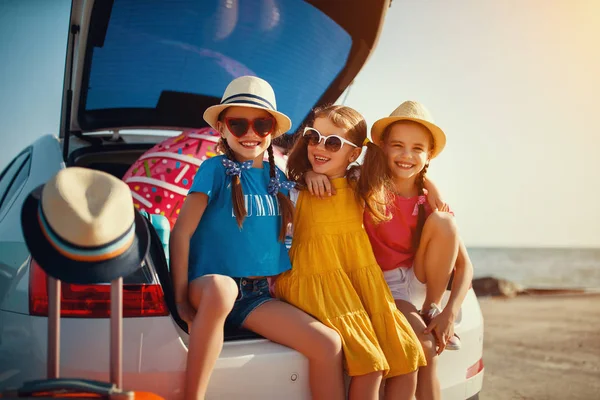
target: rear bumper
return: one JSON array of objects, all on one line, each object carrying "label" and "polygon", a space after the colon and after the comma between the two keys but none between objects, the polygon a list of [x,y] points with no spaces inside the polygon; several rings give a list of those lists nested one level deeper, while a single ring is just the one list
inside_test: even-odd
[{"label": "rear bumper", "polygon": [[[208,398],[309,399],[310,395],[308,381],[308,363],[305,357],[291,349],[262,339],[252,339],[226,342],[211,378],[208,394]],[[155,392],[166,399],[181,399],[182,395],[187,355],[187,349],[180,337],[170,317],[152,318],[129,318],[124,320],[123,333],[123,380],[125,389]],[[0,310],[0,389],[20,386],[24,381],[46,378],[47,319]],[[83,319],[63,318],[61,322],[61,344],[60,375],[64,377],[83,378],[109,382],[109,321],[105,319]]]},{"label": "rear bumper", "polygon": [[442,393],[442,398],[445,400],[460,400],[476,398],[476,397],[482,390],[484,372],[483,369],[480,373],[453,386],[449,387],[443,388]]},{"label": "rear bumper", "polygon": [[[440,355],[437,369],[441,387],[443,399],[456,400],[468,399],[481,391],[484,370],[468,372],[474,368],[483,357],[483,340],[484,332],[483,317],[476,297],[473,291],[469,290],[461,308],[460,322],[455,328],[455,332],[460,336],[462,348],[457,351],[446,350]],[[468,376],[476,373],[476,375]]]},{"label": "rear bumper", "polygon": [[[187,350],[176,331],[170,317],[158,317],[154,318],[129,318],[124,320],[123,329],[123,379],[125,389],[153,391],[167,398],[176,398],[182,390]],[[47,336],[47,318],[0,311],[0,388],[20,386],[24,381],[46,378]],[[109,319],[84,319],[62,318],[61,326],[60,376],[109,381]]]},{"label": "rear bumper", "polygon": [[261,339],[226,342],[210,381],[207,398],[298,399],[309,399],[310,395],[307,359],[299,353],[289,348]]},{"label": "rear bumper", "polygon": [[480,373],[467,380],[465,389],[466,395],[469,399],[475,399],[481,391],[483,387],[483,381],[485,369],[483,369]]},{"label": "rear bumper", "polygon": [[[226,342],[211,378],[208,394],[208,398],[310,399],[308,372],[308,363],[305,357],[291,349],[262,339],[250,339]],[[187,355],[187,349],[170,317],[128,318],[124,320],[123,333],[123,359],[124,387],[129,390],[151,391],[169,399],[181,399]],[[44,378],[46,374],[47,319],[0,310],[0,388],[19,386],[23,381]],[[61,320],[61,376],[109,381],[109,321],[105,319],[82,319],[66,318]],[[468,399],[482,390],[483,371],[466,380],[466,370],[482,357],[483,333],[483,321],[477,300],[471,290],[464,303],[461,321],[456,331],[461,337],[463,348],[458,351],[446,351],[440,356],[438,371],[444,399]]]}]

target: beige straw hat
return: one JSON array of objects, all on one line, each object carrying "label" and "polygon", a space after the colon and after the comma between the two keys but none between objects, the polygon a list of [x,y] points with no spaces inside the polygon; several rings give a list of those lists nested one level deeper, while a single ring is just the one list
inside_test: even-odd
[{"label": "beige straw hat", "polygon": [[285,133],[290,129],[292,124],[290,118],[276,109],[276,103],[275,94],[270,84],[266,81],[260,78],[253,76],[243,76],[232,80],[225,90],[220,104],[212,106],[206,109],[203,116],[205,121],[213,128],[217,130],[216,124],[219,114],[228,107],[235,106],[263,109],[273,115],[277,122],[277,131],[271,135],[273,139]]},{"label": "beige straw hat", "polygon": [[446,142],[446,136],[442,130],[435,124],[430,112],[421,103],[414,101],[405,101],[392,112],[389,117],[383,118],[376,121],[371,128],[371,137],[373,142],[378,145],[381,145],[381,137],[386,128],[391,124],[398,121],[405,120],[413,121],[421,124],[427,128],[432,134],[434,142],[431,158],[435,158],[444,149]]},{"label": "beige straw hat", "polygon": [[129,187],[121,180],[107,173],[85,168],[71,167],[61,170],[44,185],[37,188],[26,198],[21,214],[21,220],[25,241],[32,256],[42,269],[52,276],[65,282],[82,284],[108,282],[120,276],[126,276],[139,269],[147,254],[149,245],[149,232],[144,218],[135,210]]}]

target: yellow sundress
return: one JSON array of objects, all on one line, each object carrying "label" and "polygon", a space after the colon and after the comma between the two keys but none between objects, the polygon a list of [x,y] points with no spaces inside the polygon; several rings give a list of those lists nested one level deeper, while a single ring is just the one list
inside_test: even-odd
[{"label": "yellow sundress", "polygon": [[363,225],[363,206],[356,200],[354,192],[345,177],[331,180],[337,194],[322,200],[305,191],[300,192],[296,206],[292,245],[289,253],[292,265],[292,269],[280,275],[276,282],[275,291],[276,296],[306,312],[338,332],[342,339],[346,370],[351,377],[383,370],[388,378],[409,373],[426,364],[424,353],[417,337],[403,314],[398,311],[380,268],[377,263]]}]

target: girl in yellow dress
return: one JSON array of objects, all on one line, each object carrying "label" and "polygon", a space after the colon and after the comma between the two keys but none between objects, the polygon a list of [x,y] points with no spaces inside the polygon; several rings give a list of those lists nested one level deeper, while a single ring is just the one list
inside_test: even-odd
[{"label": "girl in yellow dress", "polygon": [[[280,275],[276,282],[275,295],[310,314],[338,332],[342,339],[346,371],[352,378],[349,391],[349,399],[378,399],[381,380],[386,377],[385,399],[412,399],[415,395],[418,367],[426,365],[424,353],[416,335],[405,318],[397,309],[382,272],[376,261],[367,235],[362,224],[365,206],[375,221],[389,220],[386,210],[389,197],[385,179],[386,162],[381,150],[367,140],[367,126],[364,118],[356,111],[346,106],[331,106],[315,111],[314,125],[305,128],[301,138],[296,143],[288,159],[289,177],[302,185],[304,174],[309,170],[329,176],[336,191],[336,196],[319,198],[302,189],[297,195],[293,239],[290,254],[292,269]],[[359,156],[364,145],[367,149],[360,178],[356,167],[347,169]]]}]

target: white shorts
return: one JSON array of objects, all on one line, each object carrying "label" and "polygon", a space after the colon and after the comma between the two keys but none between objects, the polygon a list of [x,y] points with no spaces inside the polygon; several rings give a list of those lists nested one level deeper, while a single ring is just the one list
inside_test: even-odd
[{"label": "white shorts", "polygon": [[395,300],[403,300],[413,304],[418,309],[420,308],[425,300],[426,294],[426,285],[418,280],[414,273],[414,267],[406,268],[401,267],[387,271],[383,271],[385,279]]}]

